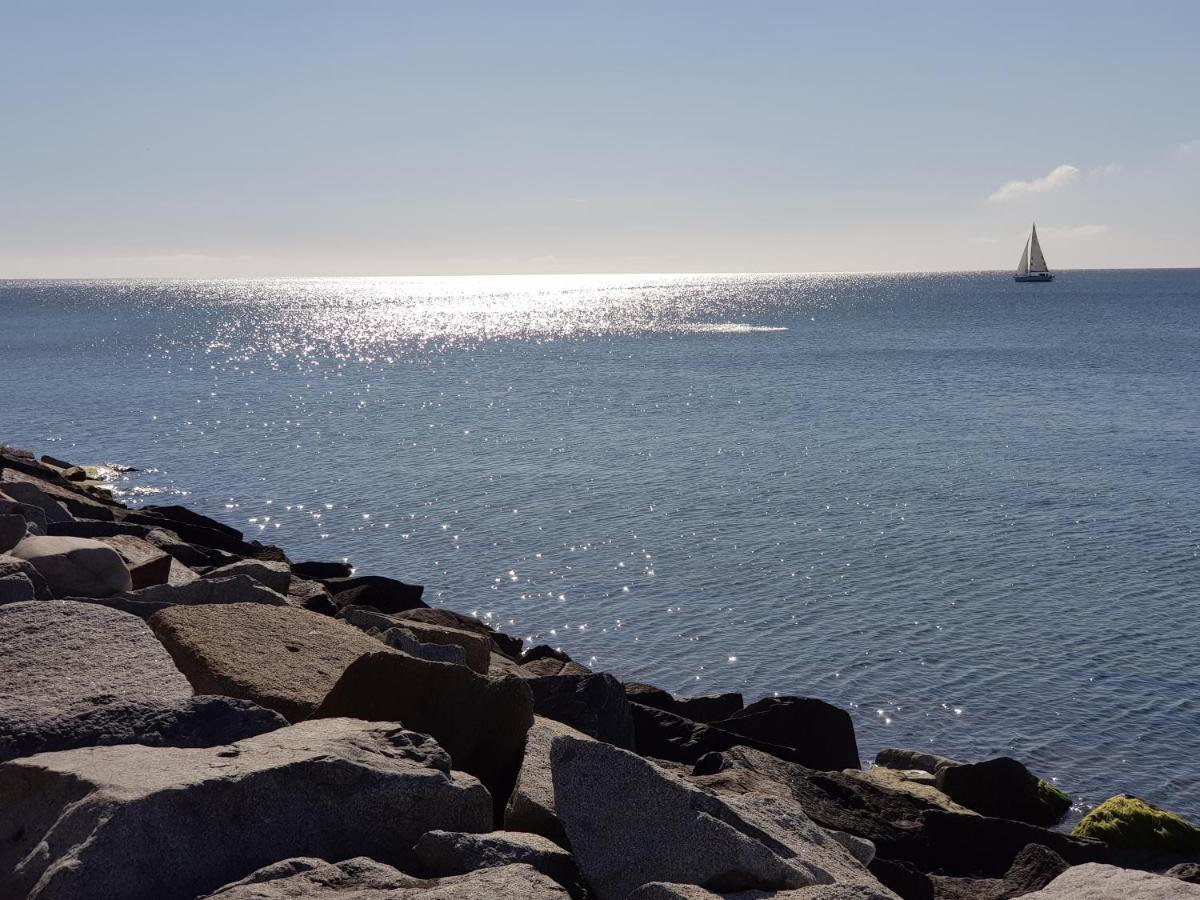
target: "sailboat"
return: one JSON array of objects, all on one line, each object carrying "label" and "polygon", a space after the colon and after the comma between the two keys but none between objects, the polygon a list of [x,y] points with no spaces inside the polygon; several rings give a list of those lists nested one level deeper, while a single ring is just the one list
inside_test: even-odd
[{"label": "sailboat", "polygon": [[1054,275],[1049,271],[1039,243],[1035,223],[1030,237],[1027,241],[1014,276],[1015,282],[1049,282],[1054,280]]}]

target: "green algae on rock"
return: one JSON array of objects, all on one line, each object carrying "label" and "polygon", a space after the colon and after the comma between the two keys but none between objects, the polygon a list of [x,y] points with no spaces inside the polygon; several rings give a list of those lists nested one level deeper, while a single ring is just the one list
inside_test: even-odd
[{"label": "green algae on rock", "polygon": [[1101,840],[1115,850],[1157,853],[1172,855],[1200,855],[1200,829],[1180,816],[1128,794],[1119,794],[1105,801],[1087,814],[1072,831],[1075,836]]}]

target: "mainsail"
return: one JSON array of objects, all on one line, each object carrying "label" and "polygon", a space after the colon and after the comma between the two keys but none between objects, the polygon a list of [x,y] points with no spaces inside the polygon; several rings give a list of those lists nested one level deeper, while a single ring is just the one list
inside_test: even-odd
[{"label": "mainsail", "polygon": [[[1027,238],[1027,242],[1022,253],[1016,272],[1019,275],[1026,275],[1029,271],[1029,256],[1030,242]],[[1040,257],[1040,249],[1038,253]]]},{"label": "mainsail", "polygon": [[[1036,225],[1034,225],[1032,231],[1030,242],[1027,249],[1030,251],[1028,271],[1035,273],[1044,273],[1049,271],[1039,243],[1036,230]],[[1024,255],[1021,261],[1025,261]]]}]

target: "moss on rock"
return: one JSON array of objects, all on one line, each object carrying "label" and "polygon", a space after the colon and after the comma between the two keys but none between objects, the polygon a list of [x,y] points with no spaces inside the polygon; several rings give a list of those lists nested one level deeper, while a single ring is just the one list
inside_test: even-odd
[{"label": "moss on rock", "polygon": [[1179,816],[1133,796],[1122,794],[1108,799],[1087,814],[1074,829],[1074,836],[1101,840],[1114,849],[1188,855],[1200,853],[1200,829]]},{"label": "moss on rock", "polygon": [[1045,805],[1054,811],[1057,816],[1061,818],[1071,807],[1071,799],[1069,795],[1042,779],[1038,779],[1037,786],[1037,791],[1040,798]]}]

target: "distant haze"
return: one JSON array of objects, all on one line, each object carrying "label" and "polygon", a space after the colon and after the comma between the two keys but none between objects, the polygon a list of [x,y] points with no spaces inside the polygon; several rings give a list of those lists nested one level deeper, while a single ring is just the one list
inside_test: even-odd
[{"label": "distant haze", "polygon": [[767,272],[1001,269],[1014,268],[1031,221],[1036,219],[1051,268],[1200,266],[1200,5],[1193,2],[921,4],[764,2],[448,3],[353,2],[41,3],[0,0],[0,277],[191,277],[616,272]]}]

